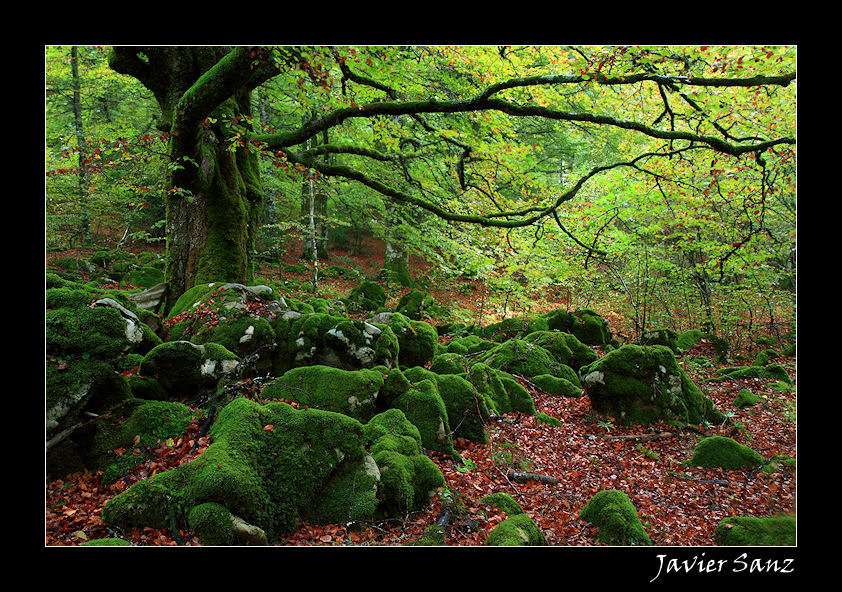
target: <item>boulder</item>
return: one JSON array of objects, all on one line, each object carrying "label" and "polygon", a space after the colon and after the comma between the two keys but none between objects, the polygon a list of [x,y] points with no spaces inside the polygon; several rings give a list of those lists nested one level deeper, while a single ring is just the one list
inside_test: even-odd
[{"label": "boulder", "polygon": [[488,535],[484,545],[491,546],[548,546],[545,536],[532,519],[526,513],[510,516],[498,524]]},{"label": "boulder", "polygon": [[580,341],[572,334],[559,331],[536,331],[525,336],[524,340],[539,346],[550,352],[557,361],[576,370],[595,361],[598,357],[595,351]]},{"label": "boulder", "polygon": [[714,532],[714,541],[721,545],[737,547],[756,546],[796,546],[796,517],[788,515],[764,517],[743,516],[726,518],[719,522]]},{"label": "boulder", "polygon": [[597,361],[580,369],[583,386],[595,411],[614,418],[622,425],[647,424],[660,420],[696,424],[704,422],[720,423],[726,419],[702,393],[678,365],[672,351],[668,347],[658,345],[645,347],[629,344],[609,352]]},{"label": "boulder", "polygon": [[390,368],[398,366],[399,341],[391,328],[387,325],[323,313],[301,313],[294,311],[286,311],[271,322],[278,342],[273,355],[272,362],[273,374],[280,375],[292,368],[309,365],[323,365],[349,370],[368,368],[380,365]]},{"label": "boulder", "polygon": [[714,468],[736,469],[758,467],[765,461],[760,454],[748,447],[730,438],[722,436],[714,436],[703,439],[698,443],[688,464],[692,466]]},{"label": "boulder", "polygon": [[264,400],[279,399],[298,402],[302,406],[345,414],[365,423],[375,415],[378,396],[384,384],[384,377],[381,372],[370,369],[348,371],[324,365],[315,365],[292,369],[270,383],[265,387],[261,395]]},{"label": "boulder", "polygon": [[[432,461],[405,460],[423,458],[418,449],[397,448],[396,441],[417,436],[395,410],[368,428],[346,415],[314,409],[298,410],[286,403],[272,402],[261,405],[247,398],[237,398],[223,408],[210,430],[211,444],[197,459],[139,482],[110,500],[101,512],[104,522],[126,530],[135,527],[169,528],[172,517],[186,514],[191,527],[204,544],[219,544],[276,542],[302,519],[319,524],[373,519],[381,507],[404,508],[429,501],[429,495],[445,482]],[[367,445],[381,456],[381,465],[367,452]],[[391,434],[401,436],[388,442],[380,441]],[[384,484],[380,467],[387,476]]]},{"label": "boulder", "polygon": [[549,329],[573,334],[583,343],[587,345],[604,345],[612,342],[611,333],[608,323],[596,312],[590,309],[581,309],[571,312],[561,309],[557,309],[547,314],[547,323]]},{"label": "boulder", "polygon": [[617,490],[604,490],[596,493],[580,511],[579,518],[599,527],[599,540],[607,545],[618,546],[648,546],[652,543],[641,523],[635,508],[630,499],[624,492]]},{"label": "boulder", "polygon": [[164,342],[152,349],[144,358],[139,367],[139,375],[154,378],[167,392],[171,398],[180,397],[195,399],[214,392],[220,379],[234,371],[240,361],[238,357],[223,346],[213,343],[199,345],[183,340]]}]

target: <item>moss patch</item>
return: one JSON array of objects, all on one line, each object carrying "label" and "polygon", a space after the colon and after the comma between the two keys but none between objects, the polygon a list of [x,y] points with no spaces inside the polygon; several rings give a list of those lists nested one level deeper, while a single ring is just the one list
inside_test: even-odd
[{"label": "moss patch", "polygon": [[599,540],[607,545],[632,546],[651,545],[650,539],[643,527],[631,501],[625,493],[618,490],[604,490],[596,493],[580,512],[579,517],[599,528]]},{"label": "moss patch", "polygon": [[735,469],[756,467],[763,463],[764,459],[760,454],[748,447],[730,438],[722,436],[713,436],[702,440],[698,443],[688,464],[692,466],[715,468]]},{"label": "moss patch", "polygon": [[714,534],[714,540],[721,545],[744,547],[742,546],[796,546],[796,516],[778,516],[761,518],[755,517],[730,517],[723,520],[718,524]]}]

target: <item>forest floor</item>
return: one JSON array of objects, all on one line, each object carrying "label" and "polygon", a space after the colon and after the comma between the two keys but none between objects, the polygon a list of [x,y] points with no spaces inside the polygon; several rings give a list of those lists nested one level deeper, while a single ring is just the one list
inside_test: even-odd
[{"label": "forest floor", "polygon": [[[714,546],[713,531],[722,519],[732,516],[766,516],[795,513],[796,477],[793,469],[769,473],[752,469],[736,470],[692,468],[685,465],[700,437],[727,435],[753,448],[767,459],[780,454],[796,459],[795,387],[783,393],[772,388],[772,381],[756,379],[711,381],[718,367],[688,363],[691,358],[715,359],[712,346],[704,341],[677,359],[691,378],[731,421],[720,426],[693,426],[682,431],[665,425],[622,427],[592,411],[587,397],[571,398],[549,395],[521,377],[520,381],[532,394],[537,411],[559,420],[560,426],[537,423],[536,417],[513,413],[486,426],[491,441],[484,445],[456,439],[463,463],[438,453],[428,453],[441,470],[460,510],[448,524],[445,544],[451,546],[482,546],[490,530],[506,517],[504,512],[476,501],[496,491],[511,494],[543,532],[550,546],[599,546],[596,527],[578,518],[579,511],[598,490],[620,489],[629,495],[654,546]],[[97,473],[85,472],[46,481],[45,510],[46,545],[73,546],[91,539],[119,535],[143,546],[199,545],[190,532],[148,529],[116,534],[100,518],[104,503],[136,481],[194,459],[209,445],[206,437],[194,448],[192,439],[201,429],[197,419],[182,439],[159,443],[151,459],[115,483],[103,486]],[[302,523],[279,544],[293,546],[393,546],[413,543],[441,514],[447,503],[437,495],[424,511],[368,523],[321,525]],[[478,291],[466,296],[454,286],[430,290],[438,302],[458,303],[465,310],[476,310],[484,325],[497,319],[482,310],[482,285],[476,281]],[[363,272],[371,275],[383,262],[371,248],[364,255],[343,254]],[[734,397],[742,388],[762,397],[760,403],[742,410],[733,406]],[[534,480],[524,483],[512,479],[512,471],[536,473],[559,479],[552,484]],[[324,278],[324,289],[346,294],[357,282]],[[783,357],[775,359],[795,378],[795,357]],[[48,260],[79,253],[48,253]],[[390,303],[394,305],[402,293],[391,293]],[[412,260],[413,270],[424,263]],[[612,325],[612,316],[599,310]],[[301,263],[290,255],[290,263]]]}]

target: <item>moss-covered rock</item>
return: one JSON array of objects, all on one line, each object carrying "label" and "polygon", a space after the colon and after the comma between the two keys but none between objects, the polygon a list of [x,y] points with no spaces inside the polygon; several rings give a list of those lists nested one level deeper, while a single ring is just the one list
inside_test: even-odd
[{"label": "moss-covered rock", "polygon": [[369,280],[365,280],[353,288],[344,300],[349,311],[356,312],[371,311],[375,311],[383,307],[386,301],[386,295],[385,291],[381,286],[374,282]]},{"label": "moss-covered rock", "polygon": [[755,404],[762,399],[747,389],[741,389],[738,393],[733,401],[733,405],[738,408],[741,408],[751,406]]},{"label": "moss-covered rock", "polygon": [[524,514],[524,510],[511,495],[503,492],[498,492],[480,498],[477,502],[484,505],[494,507],[505,511],[510,517],[515,515]]},{"label": "moss-covered rock", "polygon": [[638,344],[643,346],[660,345],[668,347],[675,353],[679,351],[677,339],[678,335],[676,331],[668,328],[657,329],[645,331],[641,334]]},{"label": "moss-covered rock", "polygon": [[485,396],[490,411],[498,415],[515,411],[531,415],[535,413],[534,401],[526,388],[519,383],[509,374],[491,367],[481,362],[472,364],[465,376],[474,386],[480,394]]},{"label": "moss-covered rock", "polygon": [[717,371],[720,376],[710,380],[739,379],[749,379],[753,378],[783,381],[789,384],[793,382],[786,370],[780,365],[768,362],[766,366],[759,366],[755,365],[749,366],[723,368]]},{"label": "moss-covered rock", "polygon": [[435,305],[435,300],[432,296],[418,289],[413,289],[400,298],[395,311],[413,320],[419,320],[423,318],[426,311]]},{"label": "moss-covered rock", "polygon": [[451,428],[445,404],[434,381],[425,379],[412,384],[410,388],[392,402],[392,408],[400,409],[411,423],[418,428],[424,447],[430,450],[434,450],[455,456],[456,454],[451,434]]},{"label": "moss-covered rock", "polygon": [[446,351],[450,353],[473,354],[490,350],[498,345],[496,342],[484,339],[475,335],[467,335],[467,336],[455,338],[447,343]]},{"label": "moss-covered rock", "polygon": [[420,433],[417,427],[409,421],[400,409],[389,409],[371,419],[363,428],[364,438],[370,453],[378,468],[380,475],[380,482],[378,490],[379,511],[386,515],[403,515],[426,505],[437,490],[445,484],[444,478],[437,466],[428,458],[422,454],[422,442]]},{"label": "moss-covered rock", "polygon": [[702,393],[678,365],[672,351],[664,346],[641,346],[628,344],[606,354],[599,360],[581,369],[582,381],[586,393],[590,398],[593,409],[600,413],[613,417],[622,425],[648,424],[659,420],[698,424],[704,422],[721,423],[725,418]]},{"label": "moss-covered rock", "polygon": [[222,346],[214,343],[199,345],[186,341],[169,341],[161,344],[152,349],[145,357],[139,368],[139,375],[155,378],[160,384],[173,398],[178,397],[195,398],[215,391],[219,380],[226,374],[233,372],[240,360],[237,356]]},{"label": "moss-covered rock", "polygon": [[90,468],[103,471],[101,479],[103,483],[111,483],[122,477],[125,471],[145,462],[151,457],[141,452],[139,456],[128,453],[116,456],[113,451],[121,449],[128,450],[134,447],[155,447],[158,442],[184,435],[194,416],[192,410],[182,403],[165,401],[148,401],[133,399],[111,411],[110,416],[102,421],[95,422],[90,448],[84,451],[86,458],[86,465]]},{"label": "moss-covered rock", "polygon": [[430,368],[431,371],[437,374],[460,374],[466,372],[465,358],[461,354],[448,352],[434,356]]},{"label": "moss-covered rock", "polygon": [[575,397],[577,398],[582,396],[582,391],[581,387],[564,378],[557,377],[549,374],[544,374],[532,377],[531,382],[541,389],[550,394],[567,397]]},{"label": "moss-covered rock", "polygon": [[624,492],[617,490],[604,490],[596,493],[580,511],[579,518],[599,527],[599,540],[607,545],[620,546],[651,546],[651,540],[642,525],[633,504],[630,499]]},{"label": "moss-covered rock", "polygon": [[103,297],[101,292],[73,287],[48,289],[46,294],[45,335],[46,352],[50,355],[61,356],[86,354],[103,360],[113,361],[129,353],[146,353],[154,346],[160,344],[161,340],[130,308],[110,297]]},{"label": "moss-covered rock", "polygon": [[526,513],[508,517],[497,525],[489,534],[485,542],[486,546],[545,546],[548,544],[544,535],[535,523]]},{"label": "moss-covered rock", "polygon": [[558,427],[562,426],[561,421],[557,419],[542,412],[536,413],[536,423],[539,425],[543,424]]},{"label": "moss-covered rock", "polygon": [[705,333],[698,329],[690,329],[692,330],[685,331],[677,335],[676,342],[677,352],[683,352],[688,351],[705,338]]},{"label": "moss-covered rock", "polygon": [[142,265],[138,268],[130,271],[123,276],[123,281],[132,286],[136,286],[144,288],[152,287],[165,281],[163,272],[161,269],[147,265]]},{"label": "moss-covered rock", "polygon": [[389,326],[325,313],[302,313],[290,311],[275,318],[273,324],[278,344],[273,355],[273,374],[280,375],[292,368],[307,365],[325,365],[350,370],[365,368],[381,365],[391,368],[397,366],[400,346],[398,338]]},{"label": "moss-covered rock", "polygon": [[701,440],[697,445],[691,458],[688,463],[691,466],[714,468],[736,469],[756,467],[763,463],[764,459],[760,454],[748,447],[730,438],[722,436],[713,436]]},{"label": "moss-covered rock", "polygon": [[[194,461],[136,483],[107,503],[102,514],[104,522],[125,528],[149,526],[156,528],[167,527],[171,516],[189,513],[202,504],[215,503],[246,522],[263,530],[270,541],[291,530],[299,518],[323,521],[345,521],[371,518],[376,505],[378,473],[365,448],[362,424],[342,414],[312,409],[297,410],[285,403],[272,402],[262,405],[245,398],[237,398],[223,408],[210,430],[212,444]],[[221,511],[209,522],[221,526]],[[217,541],[226,539],[224,532]]]},{"label": "moss-covered rock", "polygon": [[79,358],[68,364],[47,363],[45,375],[46,435],[49,438],[83,420],[87,413],[100,414],[131,397],[131,392],[125,378],[114,371],[113,367],[103,361],[91,358],[87,359]]},{"label": "moss-covered rock", "polygon": [[409,544],[412,546],[444,546],[446,539],[446,531],[445,527],[438,524],[432,524],[426,528],[419,539]]},{"label": "moss-covered rock", "polygon": [[388,325],[396,336],[399,345],[398,354],[398,363],[404,367],[423,366],[432,361],[438,344],[438,332],[427,322],[413,320],[399,313],[392,313],[388,319]]},{"label": "moss-covered rock", "polygon": [[523,319],[511,317],[476,330],[476,334],[481,337],[496,342],[503,342],[512,339],[522,339],[528,334],[540,331],[546,331],[549,329],[546,317],[525,318]]},{"label": "moss-covered rock", "polygon": [[747,546],[796,546],[796,516],[784,516],[766,517],[762,518],[749,516],[743,517],[732,517],[726,518],[719,522],[714,532],[714,540],[721,545],[742,547]]},{"label": "moss-covered rock", "polygon": [[292,369],[273,381],[263,389],[262,399],[280,399],[297,402],[303,406],[346,414],[364,423],[375,415],[378,395],[384,384],[384,378],[381,372],[369,369],[350,371],[323,365],[316,365]]},{"label": "moss-covered rock", "polygon": [[529,378],[543,374],[556,374],[560,365],[552,355],[547,350],[528,341],[517,339],[511,339],[498,345],[482,355],[478,356],[476,360],[496,369],[505,371],[510,374],[518,374]]},{"label": "moss-covered rock", "polygon": [[603,345],[611,342],[611,333],[609,325],[597,312],[590,309],[581,309],[571,312],[561,309],[557,309],[547,314],[548,329],[574,334],[585,345]]},{"label": "moss-covered rock", "polygon": [[405,372],[406,378],[412,382],[418,382],[422,380],[429,380],[434,383],[445,405],[454,437],[461,437],[474,442],[484,443],[488,441],[484,425],[490,414],[488,402],[486,396],[478,391],[466,378],[455,374],[447,374],[439,375],[422,367],[412,367]]},{"label": "moss-covered rock", "polygon": [[550,352],[557,361],[576,370],[595,361],[598,357],[595,351],[580,341],[572,334],[559,331],[537,331],[527,335],[524,340],[539,346]]},{"label": "moss-covered rock", "polygon": [[82,543],[78,546],[132,546],[131,542],[127,540],[113,537],[108,537],[106,538],[102,538],[89,540]]}]

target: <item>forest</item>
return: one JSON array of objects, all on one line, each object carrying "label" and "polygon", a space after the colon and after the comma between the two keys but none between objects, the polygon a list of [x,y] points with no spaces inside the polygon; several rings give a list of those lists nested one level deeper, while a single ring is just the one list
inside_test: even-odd
[{"label": "forest", "polygon": [[[796,547],[796,45],[525,45],[149,46],[45,45],[45,547],[653,547]],[[756,561],[744,571],[790,573],[788,562]]]}]

